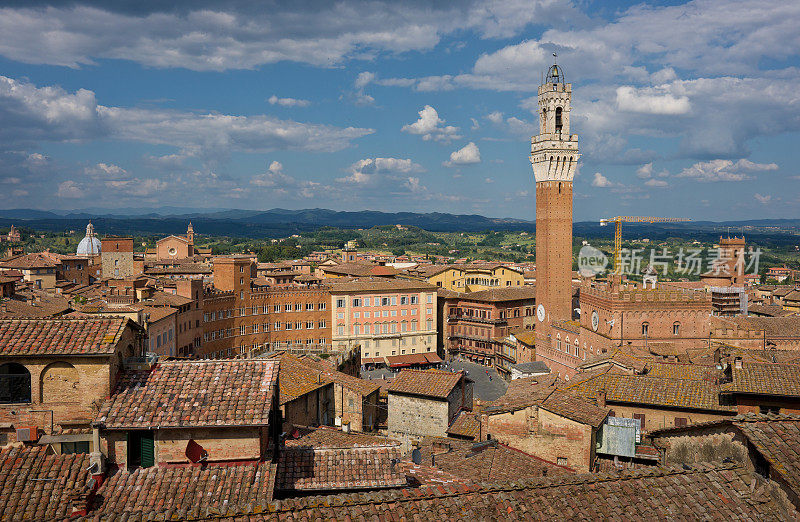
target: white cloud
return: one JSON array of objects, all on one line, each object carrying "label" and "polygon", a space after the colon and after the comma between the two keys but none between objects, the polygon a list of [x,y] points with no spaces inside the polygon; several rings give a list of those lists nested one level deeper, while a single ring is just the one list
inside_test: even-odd
[{"label": "white cloud", "polygon": [[604,176],[599,172],[595,172],[591,185],[594,187],[607,188],[614,186],[614,185],[609,179]]},{"label": "white cloud", "polygon": [[653,94],[653,88],[638,89],[628,86],[623,86],[616,89],[616,105],[618,110],[637,113],[668,115],[681,115],[687,113],[692,109],[687,96],[676,97],[671,94]]},{"label": "white cloud", "polygon": [[318,182],[307,180],[299,180],[285,173],[283,165],[278,161],[272,161],[269,165],[266,172],[257,174],[250,179],[250,184],[260,187],[271,189],[272,193],[304,199],[312,198],[320,196],[324,192],[330,194],[331,187],[327,187]]},{"label": "white cloud", "polygon": [[83,172],[92,178],[106,180],[111,180],[120,179],[128,177],[128,174],[126,170],[119,166],[114,164],[99,163],[94,166],[85,168]]},{"label": "white cloud", "polygon": [[668,182],[663,180],[655,179],[650,179],[644,183],[646,184],[644,185],[651,187],[659,188],[663,188],[668,186]]},{"label": "white cloud", "polygon": [[767,204],[771,201],[772,197],[771,195],[762,195],[758,193],[755,193],[754,196],[757,201],[762,204]]},{"label": "white cloud", "polygon": [[449,161],[443,162],[443,166],[452,167],[463,165],[476,164],[481,162],[480,152],[478,146],[473,142],[469,142],[467,145],[451,153]]},{"label": "white cloud", "polygon": [[58,185],[57,197],[61,198],[72,199],[76,199],[84,197],[87,193],[79,187],[75,181],[70,180],[66,180]]},{"label": "white cloud", "polygon": [[764,164],[755,163],[745,159],[741,159],[735,162],[731,160],[718,159],[716,160],[696,163],[690,167],[684,169],[676,176],[683,178],[691,178],[703,182],[732,181],[741,181],[754,178],[749,173],[761,171],[773,171],[778,169],[778,165],[774,163]]},{"label": "white cloud", "polygon": [[307,107],[312,103],[308,100],[287,97],[285,98],[280,98],[276,95],[272,95],[267,101],[272,105],[279,105],[285,107]]},{"label": "white cloud", "polygon": [[172,110],[113,107],[98,105],[93,92],[82,89],[70,94],[59,87],[38,87],[26,82],[0,76],[0,143],[0,147],[48,141],[71,141],[107,138],[178,147],[186,155],[224,156],[232,152],[246,152],[261,153],[276,150],[299,150],[317,152],[332,152],[348,147],[351,140],[373,133],[371,129],[303,123],[260,115],[242,116],[213,113],[206,114]]},{"label": "white cloud", "polygon": [[647,179],[651,177],[653,172],[653,162],[641,166],[637,169],[636,173],[637,177],[643,179]]},{"label": "white cloud", "polygon": [[410,159],[390,158],[379,158],[365,158],[354,163],[349,168],[350,175],[336,179],[341,183],[364,184],[376,182],[381,175],[388,174],[406,174],[424,171],[423,167]]},{"label": "white cloud", "polygon": [[98,59],[123,59],[158,68],[176,67],[202,71],[221,71],[229,69],[254,69],[265,64],[292,61],[325,67],[335,66],[349,59],[370,59],[381,53],[399,53],[430,50],[438,44],[442,36],[463,31],[471,31],[484,38],[511,37],[532,23],[560,23],[586,19],[565,0],[470,0],[463,2],[439,4],[345,0],[333,3],[278,2],[266,9],[244,2],[221,4],[174,2],[166,8],[157,3],[140,3],[119,9],[112,3],[97,3],[100,7],[81,5],[10,7],[0,9],[0,53],[10,59],[28,63],[68,66],[94,65]]},{"label": "white cloud", "polygon": [[433,140],[448,143],[455,139],[459,139],[463,136],[458,135],[458,127],[444,125],[446,121],[440,118],[436,109],[427,104],[423,109],[418,112],[420,118],[413,123],[405,125],[401,128],[402,131],[411,134],[422,136],[423,140]]},{"label": "white cloud", "polygon": [[365,93],[365,89],[368,85],[376,80],[376,73],[364,71],[359,74],[354,82],[354,98],[355,104],[360,106],[373,105],[375,101],[374,97]]},{"label": "white cloud", "polygon": [[471,130],[474,131],[480,129],[480,124],[477,119],[473,118],[470,118],[472,124],[471,126]]},{"label": "white cloud", "polygon": [[488,177],[483,181],[487,184],[491,184],[495,182],[496,181],[492,178]]}]

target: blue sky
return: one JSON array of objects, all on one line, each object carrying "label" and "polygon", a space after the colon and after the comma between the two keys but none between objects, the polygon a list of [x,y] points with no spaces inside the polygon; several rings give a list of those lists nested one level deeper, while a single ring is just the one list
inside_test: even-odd
[{"label": "blue sky", "polygon": [[0,208],[64,209],[178,206],[202,208],[330,208],[339,210],[434,211],[534,219],[534,181],[528,158],[537,87],[556,50],[573,90],[572,132],[579,134],[582,158],[575,181],[575,220],[586,220],[621,214],[667,215],[713,220],[798,217],[800,102],[800,1],[762,2],[723,0],[647,3],[552,0],[449,2],[267,2],[253,8],[250,2],[157,2],[45,1],[0,1]]}]

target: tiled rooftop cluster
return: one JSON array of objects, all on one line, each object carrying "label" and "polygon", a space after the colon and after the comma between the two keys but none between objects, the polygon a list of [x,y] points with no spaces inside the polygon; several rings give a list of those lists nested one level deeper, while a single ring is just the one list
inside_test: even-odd
[{"label": "tiled rooftop cluster", "polygon": [[345,434],[329,428],[320,428],[297,439],[288,441],[279,458],[276,488],[283,491],[320,491],[344,489],[375,489],[406,486],[406,477],[397,465],[400,461],[400,444],[393,440],[380,437],[361,434]]},{"label": "tiled rooftop cluster", "polygon": [[87,470],[89,466],[89,457],[85,454],[59,455],[48,454],[48,448],[43,446],[12,448],[0,450],[0,520],[49,520],[68,517],[70,513],[69,496],[79,490],[83,490],[90,476]]},{"label": "tiled rooftop cluster", "polygon": [[122,375],[111,398],[104,403],[95,421],[108,429],[167,427],[259,426],[268,425],[274,388],[278,377],[278,362],[267,360],[238,360],[232,361],[162,362],[148,371],[128,371]]},{"label": "tiled rooftop cluster", "polygon": [[0,320],[0,356],[51,355],[102,355],[114,353],[127,321],[121,318],[108,318],[96,319],[6,319]]},{"label": "tiled rooftop cluster", "polygon": [[453,373],[448,371],[436,370],[421,370],[407,369],[400,372],[389,387],[388,392],[436,397],[443,399],[447,397],[463,376],[460,372]]}]

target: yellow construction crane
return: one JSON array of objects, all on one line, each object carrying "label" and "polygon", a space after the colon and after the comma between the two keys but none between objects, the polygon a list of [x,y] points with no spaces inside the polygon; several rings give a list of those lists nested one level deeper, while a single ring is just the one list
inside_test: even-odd
[{"label": "yellow construction crane", "polygon": [[691,221],[690,219],[684,218],[642,217],[644,216],[616,216],[616,217],[600,220],[600,225],[605,226],[611,223],[615,223],[614,250],[613,254],[614,260],[614,273],[619,273],[621,262],[621,225],[623,222],[638,223],[675,222],[682,222]]}]

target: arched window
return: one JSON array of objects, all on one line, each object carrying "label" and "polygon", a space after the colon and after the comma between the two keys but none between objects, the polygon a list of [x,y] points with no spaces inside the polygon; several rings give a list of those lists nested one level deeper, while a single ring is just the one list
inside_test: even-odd
[{"label": "arched window", "polygon": [[673,323],[673,335],[676,336],[680,335],[680,322],[677,322],[677,321]]},{"label": "arched window", "polygon": [[16,363],[5,363],[0,366],[0,403],[31,403],[31,376],[29,371],[23,365]]},{"label": "arched window", "polygon": [[56,362],[47,366],[43,371],[41,375],[40,391],[41,402],[61,402],[68,401],[68,397],[78,398],[79,374],[73,365],[65,362]]},{"label": "arched window", "polygon": [[642,336],[646,337],[648,336],[649,324],[650,323],[644,322],[642,324]]},{"label": "arched window", "polygon": [[562,110],[561,106],[556,108],[555,117],[555,129],[557,133],[561,133],[563,128],[562,121]]}]

